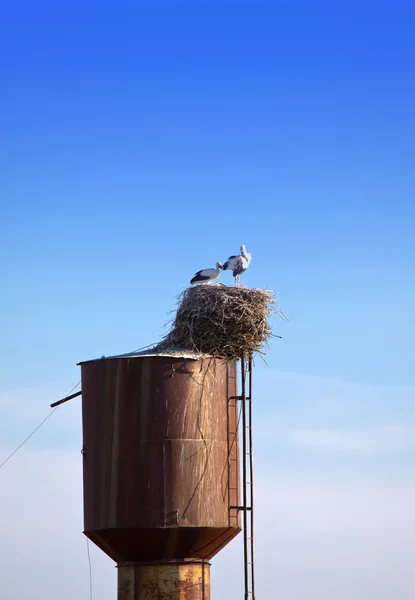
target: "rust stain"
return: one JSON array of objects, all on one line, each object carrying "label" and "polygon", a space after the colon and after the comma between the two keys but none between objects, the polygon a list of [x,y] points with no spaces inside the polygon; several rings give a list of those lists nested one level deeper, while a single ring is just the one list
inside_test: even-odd
[{"label": "rust stain", "polygon": [[188,558],[209,559],[240,531],[238,512],[228,508],[239,504],[239,449],[236,435],[237,405],[228,398],[236,395],[235,366],[219,360],[209,361],[153,356],[148,357],[105,359],[97,363],[82,363],[84,471],[84,527],[86,535],[111,557],[118,561],[165,560]]},{"label": "rust stain", "polygon": [[173,563],[146,565],[118,565],[118,600],[210,600],[210,564],[205,562],[177,562]]}]

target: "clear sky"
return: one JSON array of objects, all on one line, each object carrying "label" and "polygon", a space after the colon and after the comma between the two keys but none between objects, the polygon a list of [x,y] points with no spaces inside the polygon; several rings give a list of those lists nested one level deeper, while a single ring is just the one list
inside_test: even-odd
[{"label": "clear sky", "polygon": [[[345,565],[368,538],[365,519],[380,492],[393,494],[373,524],[373,534],[395,511],[403,494],[415,497],[414,449],[415,230],[415,8],[410,1],[213,1],[4,2],[0,9],[0,261],[3,284],[0,302],[0,448],[5,456],[47,415],[49,403],[68,392],[79,379],[78,360],[126,352],[159,341],[177,296],[196,271],[224,260],[244,243],[254,259],[243,279],[247,286],[273,288],[291,323],[277,322],[266,365],[258,361],[256,371],[259,493],[266,482],[290,481],[278,508],[286,531],[277,530],[282,539],[295,540],[302,549],[298,562],[276,555],[281,574],[307,572],[312,555],[324,565],[331,553],[312,553],[324,530],[343,521],[341,507],[328,524],[328,505],[350,493],[357,518],[354,531],[346,522],[333,581],[344,581],[335,597],[362,600],[406,600],[415,595],[395,586],[415,584],[409,568],[377,583],[377,589],[347,588],[363,559],[348,574]],[[11,482],[15,468],[21,475],[18,495],[38,498],[44,488],[26,473],[47,456],[57,468],[62,454],[78,487],[80,434],[79,403],[71,405],[62,407],[17,457],[3,468]],[[384,563],[365,565],[369,572],[385,568],[401,548],[415,552],[415,537],[395,540],[392,525],[385,536]],[[289,522],[285,515],[296,506],[288,492],[298,486],[298,497],[323,498],[310,518],[324,529],[298,527],[310,505],[302,506]],[[319,600],[333,597],[333,588],[322,589],[318,563],[311,576]],[[27,557],[42,598],[49,600],[41,586],[46,574]],[[82,526],[76,513],[69,535],[78,540]],[[402,517],[402,532],[415,518],[409,507]],[[357,490],[376,477],[363,501]],[[270,548],[262,542],[263,560],[265,566]],[[11,583],[8,600],[20,600]],[[350,549],[350,557],[341,555],[342,542]],[[264,568],[262,590],[270,585]],[[220,281],[231,283],[231,274],[224,273]],[[393,472],[394,486],[385,484]],[[365,548],[370,558],[376,546]],[[63,502],[56,487],[56,504]],[[287,574],[286,600],[291,589]],[[38,511],[33,518],[42,527]]]}]

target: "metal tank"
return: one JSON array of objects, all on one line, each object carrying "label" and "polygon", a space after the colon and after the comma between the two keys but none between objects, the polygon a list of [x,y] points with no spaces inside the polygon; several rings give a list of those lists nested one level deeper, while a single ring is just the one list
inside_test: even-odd
[{"label": "metal tank", "polygon": [[174,356],[147,354],[106,358],[81,363],[82,387],[84,508],[84,533],[118,564],[118,600],[206,600],[210,599],[209,560],[225,546],[240,530],[238,512],[239,498],[239,461],[237,431],[237,401],[236,364],[212,358],[197,358],[193,355]]}]

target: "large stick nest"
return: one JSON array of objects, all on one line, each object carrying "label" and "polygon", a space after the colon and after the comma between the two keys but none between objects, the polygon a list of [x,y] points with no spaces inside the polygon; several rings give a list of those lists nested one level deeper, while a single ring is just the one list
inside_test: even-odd
[{"label": "large stick nest", "polygon": [[240,287],[230,287],[218,284],[209,284],[188,288],[178,295],[178,308],[170,331],[157,347],[157,351],[187,350],[229,360],[237,360],[243,355],[250,358],[256,352],[263,354],[269,340],[273,336],[269,319],[274,314],[286,319],[285,315],[276,303],[273,291]]}]

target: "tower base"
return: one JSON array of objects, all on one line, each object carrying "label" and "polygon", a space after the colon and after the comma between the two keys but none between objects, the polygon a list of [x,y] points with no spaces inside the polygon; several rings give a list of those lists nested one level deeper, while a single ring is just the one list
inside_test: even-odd
[{"label": "tower base", "polygon": [[210,600],[210,563],[202,560],[184,559],[165,562],[128,562],[118,564],[118,600]]}]

